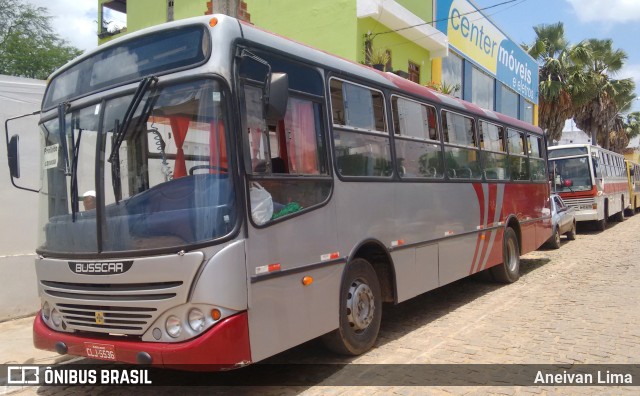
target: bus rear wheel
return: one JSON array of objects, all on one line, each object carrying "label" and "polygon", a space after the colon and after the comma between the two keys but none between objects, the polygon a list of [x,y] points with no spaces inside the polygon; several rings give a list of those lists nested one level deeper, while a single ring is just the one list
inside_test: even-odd
[{"label": "bus rear wheel", "polygon": [[322,340],[329,349],[339,354],[356,356],[367,351],[374,345],[378,335],[382,313],[382,302],[380,285],[375,271],[368,261],[360,258],[356,258],[348,264],[340,290],[339,321],[339,328],[323,336]]},{"label": "bus rear wheel", "polygon": [[615,217],[614,215],[614,220],[617,222],[623,222],[625,219],[625,214],[624,201],[624,197],[621,205],[621,209],[620,212],[616,213]]},{"label": "bus rear wheel", "polygon": [[605,231],[607,226],[607,220],[606,215],[603,219],[596,221],[596,227],[598,231]]},{"label": "bus rear wheel", "polygon": [[503,263],[491,268],[491,273],[495,281],[503,283],[512,283],[518,280],[520,276],[520,252],[518,239],[514,229],[510,227],[505,230],[503,240]]}]

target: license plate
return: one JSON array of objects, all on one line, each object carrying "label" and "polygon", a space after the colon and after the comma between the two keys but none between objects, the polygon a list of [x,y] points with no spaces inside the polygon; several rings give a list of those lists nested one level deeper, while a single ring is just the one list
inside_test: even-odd
[{"label": "license plate", "polygon": [[95,359],[114,361],[116,360],[115,346],[110,344],[104,344],[84,342],[85,350],[87,357]]}]

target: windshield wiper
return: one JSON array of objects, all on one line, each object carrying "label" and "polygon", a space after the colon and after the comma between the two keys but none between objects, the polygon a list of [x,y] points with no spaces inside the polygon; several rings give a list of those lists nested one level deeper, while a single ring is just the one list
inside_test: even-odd
[{"label": "windshield wiper", "polygon": [[64,172],[65,176],[71,176],[69,165],[68,149],[66,135],[66,113],[70,106],[68,102],[63,102],[58,105],[59,137],[63,152],[64,166]]},{"label": "windshield wiper", "polygon": [[[112,183],[116,205],[122,199],[119,157],[119,150],[136,112],[144,96],[149,89],[157,86],[158,78],[153,76],[142,79],[127,109],[121,123],[117,119],[115,122],[111,153],[107,161],[111,163]],[[144,120],[146,113],[150,112],[152,105],[150,99],[153,95],[149,95],[146,103],[140,118]]]},{"label": "windshield wiper", "polygon": [[125,134],[128,129],[136,111],[145,94],[151,87],[156,85],[158,81],[158,77],[153,76],[142,79],[126,111],[118,130],[114,131],[114,139],[112,145],[112,150],[108,160],[113,165],[114,161],[118,155],[119,149],[124,139]]}]

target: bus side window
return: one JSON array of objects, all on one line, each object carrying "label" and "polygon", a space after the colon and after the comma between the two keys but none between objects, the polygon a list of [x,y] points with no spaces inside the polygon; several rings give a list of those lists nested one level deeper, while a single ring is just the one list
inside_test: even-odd
[{"label": "bus side window", "polygon": [[482,151],[481,153],[484,175],[487,180],[509,180],[508,164],[508,160],[505,143],[505,134],[504,127],[480,119],[479,124],[479,138]]},{"label": "bus side window", "polygon": [[397,169],[401,178],[440,178],[444,177],[442,151],[436,126],[436,112],[434,107],[425,105],[414,101],[393,96],[392,101],[392,114],[394,122],[396,155],[397,159]]},{"label": "bus side window", "polygon": [[442,126],[444,142],[444,161],[447,174],[450,179],[480,179],[482,175],[479,158],[479,153],[475,129],[475,122],[473,118],[459,114],[442,110]]},{"label": "bus side window", "polygon": [[375,177],[389,177],[393,172],[391,161],[389,135],[387,129],[384,108],[384,98],[381,91],[351,83],[341,81],[334,78],[330,80],[331,101],[333,120],[333,135],[337,170],[342,176]]},{"label": "bus side window", "polygon": [[[317,206],[327,200],[331,189],[331,180],[328,174],[327,158],[321,119],[322,110],[321,103],[290,95],[286,113],[283,118],[268,126],[257,101],[262,93],[249,85],[245,89],[247,123],[248,129],[245,152],[245,162],[252,165],[246,169],[252,187],[250,191],[256,193],[256,199],[251,199],[253,220],[258,225],[264,225],[270,222]],[[260,206],[268,205],[267,210],[257,211]],[[297,176],[309,176],[304,179]],[[258,199],[258,192],[262,198]]]},{"label": "bus side window", "polygon": [[526,150],[525,152],[526,142],[524,133],[508,128],[508,139],[509,157],[511,177],[512,180],[530,180],[530,173],[529,164]]},{"label": "bus side window", "polygon": [[543,145],[542,138],[538,136],[533,135],[529,135],[528,138],[529,145],[529,149],[530,171],[532,180],[536,181],[545,180],[545,161],[543,155]]}]

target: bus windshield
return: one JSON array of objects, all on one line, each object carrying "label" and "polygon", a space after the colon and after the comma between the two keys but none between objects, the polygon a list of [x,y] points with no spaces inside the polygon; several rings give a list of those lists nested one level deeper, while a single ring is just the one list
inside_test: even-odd
[{"label": "bus windshield", "polygon": [[226,98],[218,82],[210,79],[142,91],[139,105],[132,107],[133,94],[114,98],[82,108],[68,110],[62,123],[57,117],[41,124],[43,184],[40,195],[40,250],[50,252],[97,253],[180,247],[209,241],[228,235],[234,227],[236,219],[235,196],[229,171]]},{"label": "bus windshield", "polygon": [[592,189],[592,181],[589,163],[589,156],[575,157],[549,160],[549,170],[554,192],[567,192],[586,191]]}]

